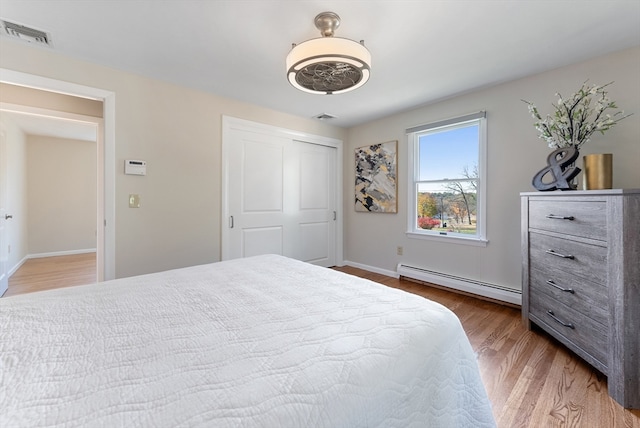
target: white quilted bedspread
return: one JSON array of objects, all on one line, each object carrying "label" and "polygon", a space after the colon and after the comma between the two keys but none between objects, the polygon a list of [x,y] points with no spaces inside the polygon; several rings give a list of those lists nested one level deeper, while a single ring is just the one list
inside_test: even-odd
[{"label": "white quilted bedspread", "polygon": [[456,316],[443,306],[420,297],[342,273],[277,256],[271,255],[205,265],[95,284],[0,299],[0,427],[54,426],[111,427],[133,426],[156,427],[443,427],[491,427],[495,425],[473,352]]}]

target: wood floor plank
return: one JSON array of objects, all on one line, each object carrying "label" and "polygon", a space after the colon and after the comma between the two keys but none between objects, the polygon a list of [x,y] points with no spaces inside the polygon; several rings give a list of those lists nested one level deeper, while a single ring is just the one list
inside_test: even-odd
[{"label": "wood floor plank", "polygon": [[3,297],[38,291],[71,286],[88,284],[96,282],[96,253],[85,253],[83,254],[28,259],[9,279],[8,288]]}]

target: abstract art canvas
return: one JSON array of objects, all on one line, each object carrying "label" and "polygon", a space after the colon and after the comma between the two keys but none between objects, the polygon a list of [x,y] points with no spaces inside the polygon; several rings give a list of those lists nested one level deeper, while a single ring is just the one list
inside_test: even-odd
[{"label": "abstract art canvas", "polygon": [[390,213],[397,213],[397,141],[388,142],[361,147],[355,149],[355,210],[359,212]]}]

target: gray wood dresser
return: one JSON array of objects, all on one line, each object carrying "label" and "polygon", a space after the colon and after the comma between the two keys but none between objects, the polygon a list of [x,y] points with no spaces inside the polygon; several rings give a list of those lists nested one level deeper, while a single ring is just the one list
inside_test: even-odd
[{"label": "gray wood dresser", "polygon": [[611,190],[535,192],[521,193],[521,208],[522,222],[521,233],[523,268],[522,273],[522,315],[525,326],[530,329],[533,322],[607,376],[609,395],[626,408],[640,409],[640,189],[613,189]]}]

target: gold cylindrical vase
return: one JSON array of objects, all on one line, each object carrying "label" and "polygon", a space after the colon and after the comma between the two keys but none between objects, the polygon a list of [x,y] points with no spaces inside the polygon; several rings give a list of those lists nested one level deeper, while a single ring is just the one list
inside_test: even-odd
[{"label": "gold cylindrical vase", "polygon": [[592,154],[583,156],[583,164],[584,168],[583,181],[585,190],[610,189],[612,188],[612,154]]}]

